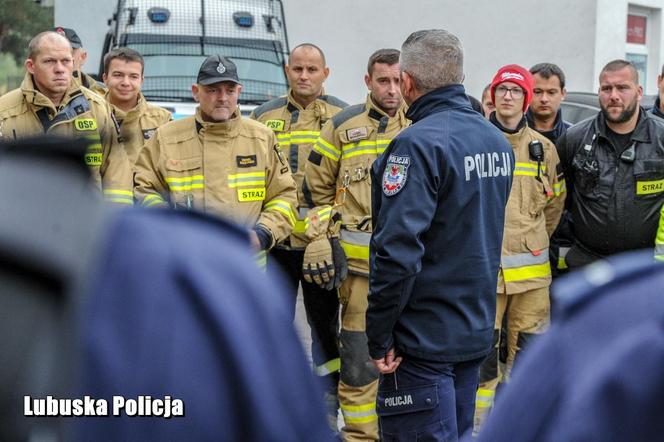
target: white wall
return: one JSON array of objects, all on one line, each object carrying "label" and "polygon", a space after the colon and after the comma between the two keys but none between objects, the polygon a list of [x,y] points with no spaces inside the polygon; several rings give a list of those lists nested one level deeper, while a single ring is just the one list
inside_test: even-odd
[{"label": "white wall", "polygon": [[443,28],[457,35],[464,45],[466,58],[465,65],[466,77],[465,84],[469,92],[477,97],[499,67],[509,63],[517,63],[529,68],[533,64],[546,61],[560,65],[568,77],[568,90],[591,90],[593,86],[595,27],[595,0],[514,0],[499,2],[492,0],[413,0],[409,3],[395,0],[337,0],[333,2],[314,2],[310,0],[284,0],[291,47],[306,40],[320,45],[326,53],[331,72],[327,85],[328,92],[355,103],[362,99],[365,93],[362,80],[368,56],[376,49],[383,47],[399,48],[407,36],[416,29]]}]

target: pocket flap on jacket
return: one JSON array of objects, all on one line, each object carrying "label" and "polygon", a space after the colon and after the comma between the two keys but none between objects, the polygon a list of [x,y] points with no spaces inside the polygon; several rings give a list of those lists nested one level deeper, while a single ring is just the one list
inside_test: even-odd
[{"label": "pocket flap on jacket", "polygon": [[168,159],[166,162],[166,169],[172,171],[180,172],[198,169],[202,168],[202,158],[190,158],[188,159]]},{"label": "pocket flap on jacket", "polygon": [[416,387],[402,388],[396,390],[378,391],[376,408],[378,416],[385,416],[410,413],[432,409],[438,406],[438,399],[437,384]]}]

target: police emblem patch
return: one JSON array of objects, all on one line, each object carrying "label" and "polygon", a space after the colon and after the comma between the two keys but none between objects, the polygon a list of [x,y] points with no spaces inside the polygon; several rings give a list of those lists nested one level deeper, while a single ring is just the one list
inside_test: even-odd
[{"label": "police emblem patch", "polygon": [[383,193],[387,196],[392,196],[398,193],[406,184],[408,168],[410,164],[410,157],[391,154],[388,159],[386,167],[383,176],[382,185]]},{"label": "police emblem patch", "polygon": [[217,67],[216,69],[219,74],[224,74],[226,71],[226,69],[224,65],[220,62]]}]

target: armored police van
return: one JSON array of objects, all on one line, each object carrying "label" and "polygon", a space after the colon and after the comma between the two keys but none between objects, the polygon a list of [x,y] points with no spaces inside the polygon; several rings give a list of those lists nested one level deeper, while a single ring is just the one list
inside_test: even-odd
[{"label": "armored police van", "polygon": [[240,107],[245,114],[257,105],[286,93],[287,82],[283,68],[289,49],[282,0],[118,0],[116,11],[108,22],[110,27],[104,42],[100,71],[103,72],[103,55],[116,47],[129,47],[140,52],[145,60],[145,65],[143,93],[148,101],[172,110],[175,118],[193,114],[196,106],[191,95],[191,86],[195,81],[201,63],[209,55],[220,54],[230,58],[237,65],[239,78],[244,86],[240,96]]}]

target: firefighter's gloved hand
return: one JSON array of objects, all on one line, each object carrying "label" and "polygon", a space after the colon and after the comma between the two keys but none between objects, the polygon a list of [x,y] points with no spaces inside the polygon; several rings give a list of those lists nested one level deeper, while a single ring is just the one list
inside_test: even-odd
[{"label": "firefighter's gloved hand", "polygon": [[338,238],[334,237],[330,239],[332,251],[332,255],[334,263],[334,278],[325,286],[326,290],[338,289],[346,278],[348,273],[348,269],[347,258]]},{"label": "firefighter's gloved hand", "polygon": [[321,237],[309,243],[305,249],[303,261],[303,276],[306,281],[324,287],[328,285],[331,280],[334,285],[335,268],[333,258],[333,250],[329,239],[325,237]]}]

